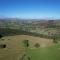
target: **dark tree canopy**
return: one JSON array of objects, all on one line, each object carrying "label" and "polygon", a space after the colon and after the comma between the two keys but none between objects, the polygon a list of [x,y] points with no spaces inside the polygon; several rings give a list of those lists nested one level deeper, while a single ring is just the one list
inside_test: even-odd
[{"label": "dark tree canopy", "polygon": [[6,48],[6,44],[2,44],[1,43],[0,48]]},{"label": "dark tree canopy", "polygon": [[41,47],[40,46],[39,42],[38,44],[37,42],[34,46],[37,48]]},{"label": "dark tree canopy", "polygon": [[23,42],[25,47],[29,47],[29,40],[24,40]]},{"label": "dark tree canopy", "polygon": [[3,37],[0,33],[0,38],[2,38]]}]

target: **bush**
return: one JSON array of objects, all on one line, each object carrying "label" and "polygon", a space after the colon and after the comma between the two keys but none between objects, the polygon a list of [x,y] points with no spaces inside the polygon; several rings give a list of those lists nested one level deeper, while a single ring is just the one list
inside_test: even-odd
[{"label": "bush", "polygon": [[3,37],[0,33],[0,38],[2,38]]},{"label": "bush", "polygon": [[1,39],[3,41],[6,39]]},{"label": "bush", "polygon": [[53,36],[53,43],[57,43],[57,37],[55,36]]},{"label": "bush", "polygon": [[1,43],[0,48],[6,48],[6,44],[2,44]]},{"label": "bush", "polygon": [[39,42],[38,44],[37,42],[34,46],[37,48],[41,47],[40,46]]},{"label": "bush", "polygon": [[29,47],[29,40],[24,40],[23,42],[25,47]]},{"label": "bush", "polygon": [[57,43],[57,39],[53,38],[53,43]]}]

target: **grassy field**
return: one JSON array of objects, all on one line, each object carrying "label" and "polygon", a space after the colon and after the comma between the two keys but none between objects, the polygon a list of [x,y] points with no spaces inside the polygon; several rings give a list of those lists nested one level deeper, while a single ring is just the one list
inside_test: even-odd
[{"label": "grassy field", "polygon": [[30,56],[31,60],[60,60],[60,45],[56,44],[58,45],[54,45],[49,47],[40,48],[34,49],[28,49],[28,53],[27,51],[28,56]]},{"label": "grassy field", "polygon": [[[0,60],[20,60],[21,56],[25,53],[27,54],[26,55],[31,57],[31,60],[60,60],[60,43],[58,44],[53,44],[52,39],[48,39],[37,37],[25,35],[18,35],[14,36],[6,36],[1,39],[0,40],[0,44],[6,44],[6,48],[0,48]],[[28,49],[26,49],[26,53],[25,51],[23,45],[24,47],[23,43],[23,40],[29,40],[29,45],[30,45]],[[40,44],[40,48],[33,48],[35,44],[35,43],[39,43]],[[24,60],[27,60],[26,56]]]}]

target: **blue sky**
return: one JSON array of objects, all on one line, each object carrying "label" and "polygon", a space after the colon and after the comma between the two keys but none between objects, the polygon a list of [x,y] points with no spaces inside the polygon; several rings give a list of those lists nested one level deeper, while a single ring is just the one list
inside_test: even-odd
[{"label": "blue sky", "polygon": [[13,17],[26,18],[52,18],[50,17],[56,18],[60,18],[60,0],[0,0],[0,17],[10,17],[8,18]]}]

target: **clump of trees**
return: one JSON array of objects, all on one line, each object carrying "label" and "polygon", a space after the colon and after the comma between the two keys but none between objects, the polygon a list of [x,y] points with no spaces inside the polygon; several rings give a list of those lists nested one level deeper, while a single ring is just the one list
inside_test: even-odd
[{"label": "clump of trees", "polygon": [[39,42],[38,44],[37,42],[34,46],[34,47],[39,48],[40,46]]},{"label": "clump of trees", "polygon": [[55,34],[53,37],[53,43],[57,43],[58,41],[59,35]]},{"label": "clump of trees", "polygon": [[53,43],[57,43],[57,41],[55,37],[53,39]]},{"label": "clump of trees", "polygon": [[25,47],[29,47],[29,40],[24,40],[23,42]]},{"label": "clump of trees", "polygon": [[0,33],[0,38],[2,38],[3,37]]},{"label": "clump of trees", "polygon": [[0,44],[0,48],[6,48],[6,44]]}]

